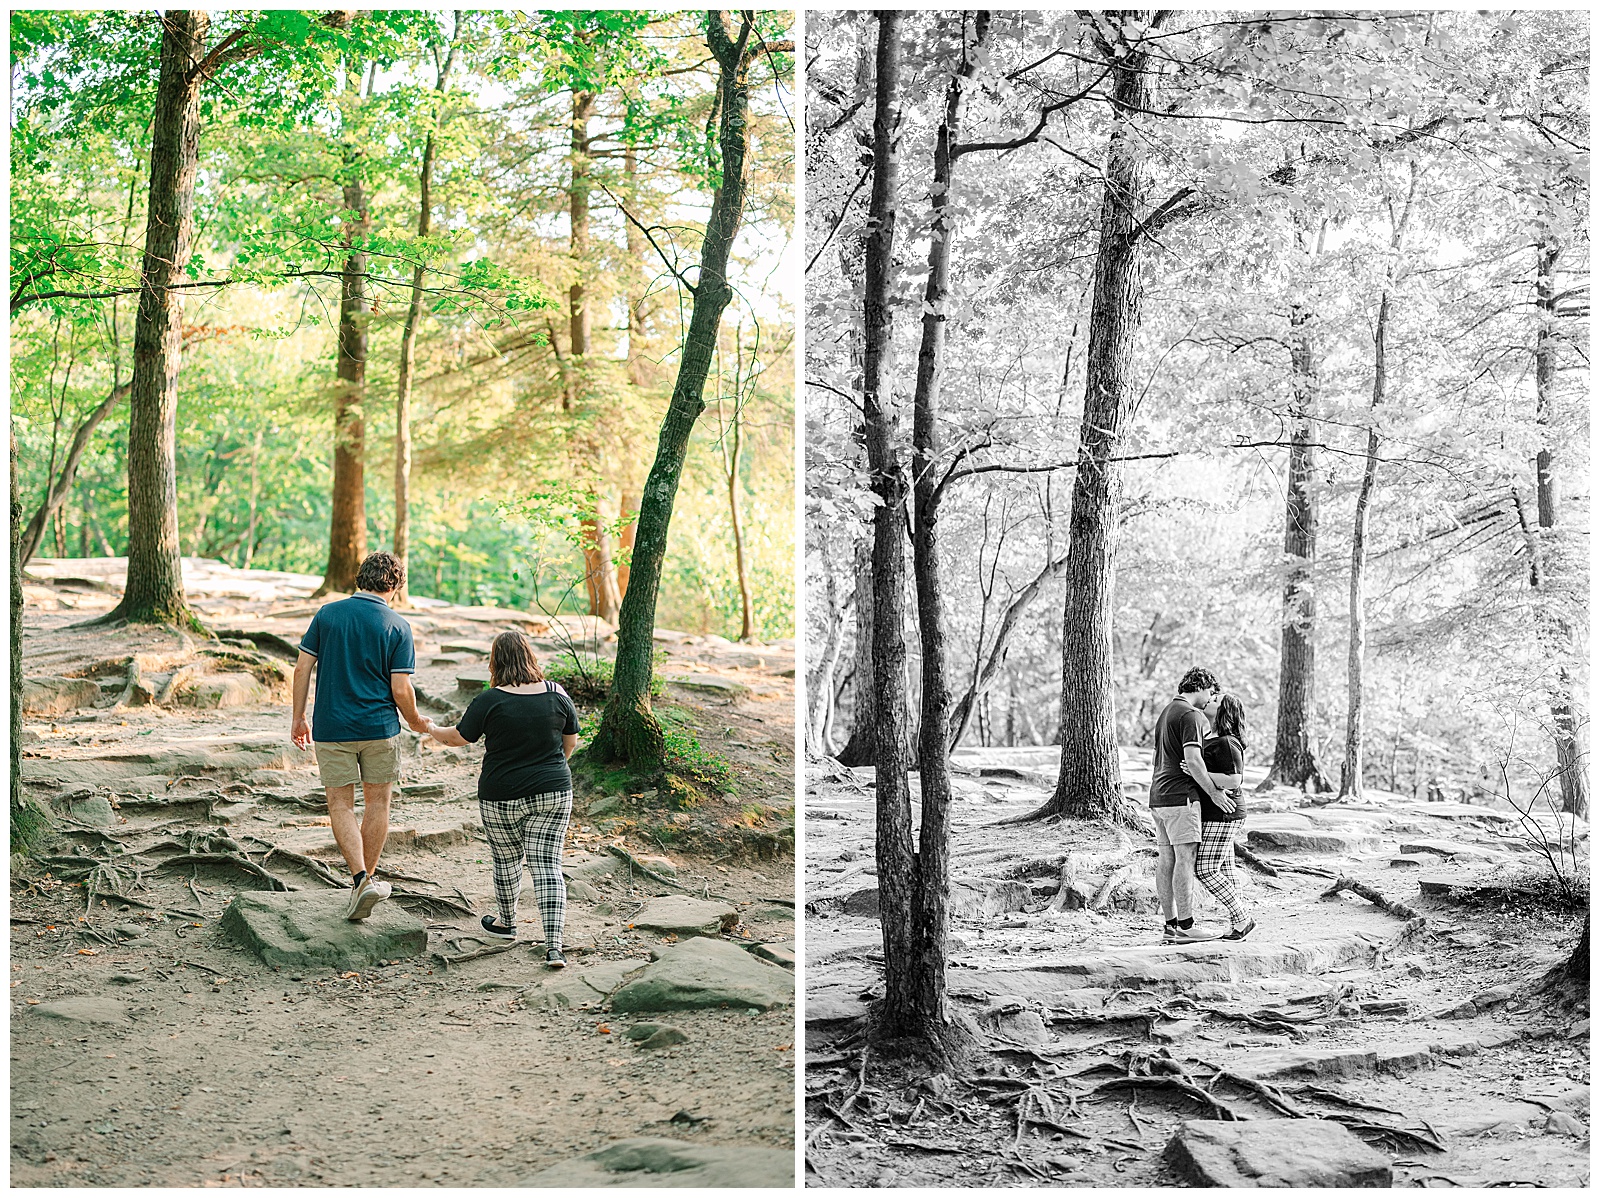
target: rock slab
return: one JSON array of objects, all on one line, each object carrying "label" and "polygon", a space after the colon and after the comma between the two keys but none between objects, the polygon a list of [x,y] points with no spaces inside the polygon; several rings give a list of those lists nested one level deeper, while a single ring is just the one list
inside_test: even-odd
[{"label": "rock slab", "polygon": [[118,1025],[128,1025],[130,1016],[128,1004],[116,999],[92,996],[73,996],[41,1003],[36,1007],[28,1008],[34,1015],[81,1023],[102,1023]]},{"label": "rock slab", "polygon": [[1360,1140],[1342,1124],[1316,1119],[1268,1119],[1241,1121],[1186,1121],[1167,1146],[1166,1161],[1191,1185],[1232,1188],[1387,1188],[1393,1183],[1390,1160]]},{"label": "rock slab", "polygon": [[391,901],[380,902],[367,920],[352,922],[344,917],[348,896],[345,891],[313,893],[295,892],[256,892],[237,895],[224,913],[220,926],[233,939],[251,950],[267,964],[275,967],[348,969],[365,967],[381,960],[403,959],[421,954],[428,945],[425,925]]},{"label": "rock slab", "polygon": [[50,715],[63,713],[81,707],[93,706],[101,696],[99,684],[90,679],[39,676],[25,679],[23,683],[22,704],[24,715]]},{"label": "rock slab", "polygon": [[793,1004],[795,984],[789,970],[762,962],[736,945],[720,940],[698,937],[663,949],[638,977],[622,986],[611,998],[615,1012],[687,1010],[727,1006],[765,1010]]},{"label": "rock slab", "polygon": [[736,909],[726,903],[684,896],[668,896],[650,900],[631,921],[636,928],[691,936],[704,933],[714,933],[720,929],[725,918],[736,917]]},{"label": "rock slab", "polygon": [[524,1184],[535,1187],[569,1187],[575,1189],[599,1187],[682,1188],[777,1188],[792,1190],[795,1185],[794,1151],[755,1146],[729,1146],[692,1144],[664,1138],[637,1138],[619,1141],[576,1159],[558,1164],[529,1178]]}]

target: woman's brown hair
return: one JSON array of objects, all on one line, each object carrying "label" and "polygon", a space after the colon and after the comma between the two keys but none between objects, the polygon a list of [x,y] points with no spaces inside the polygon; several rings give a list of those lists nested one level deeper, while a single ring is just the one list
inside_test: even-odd
[{"label": "woman's brown hair", "polygon": [[530,641],[522,631],[513,630],[499,634],[492,643],[489,660],[490,685],[494,687],[511,686],[544,681],[544,676],[539,666]]}]

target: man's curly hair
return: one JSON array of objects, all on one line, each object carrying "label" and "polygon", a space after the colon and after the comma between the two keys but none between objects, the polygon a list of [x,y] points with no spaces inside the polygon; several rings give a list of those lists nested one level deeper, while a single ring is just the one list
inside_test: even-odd
[{"label": "man's curly hair", "polygon": [[360,565],[355,584],[359,590],[380,593],[387,593],[398,590],[405,581],[405,566],[393,555],[384,551],[378,551],[367,556]]},{"label": "man's curly hair", "polygon": [[1187,671],[1178,685],[1177,693],[1181,694],[1208,691],[1216,691],[1221,688],[1214,675],[1204,668],[1194,667]]}]

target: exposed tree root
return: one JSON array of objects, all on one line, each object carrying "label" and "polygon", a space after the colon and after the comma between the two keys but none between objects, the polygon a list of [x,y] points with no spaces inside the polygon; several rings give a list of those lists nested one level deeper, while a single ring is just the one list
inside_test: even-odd
[{"label": "exposed tree root", "polygon": [[1266,876],[1273,877],[1280,877],[1280,871],[1275,867],[1269,864],[1251,850],[1236,841],[1233,846],[1235,857],[1251,869]]},{"label": "exposed tree root", "polygon": [[[476,949],[453,954],[436,949],[431,954],[446,967],[476,959],[500,954],[526,945],[519,942],[508,942],[510,943],[484,945]],[[461,939],[451,939],[447,944],[461,944]]]},{"label": "exposed tree root", "polygon": [[1387,899],[1376,890],[1357,880],[1344,876],[1339,876],[1333,885],[1319,897],[1326,899],[1334,898],[1342,891],[1348,891],[1372,903],[1389,914],[1407,921],[1415,921],[1419,927],[1426,923],[1425,918],[1409,907]]},{"label": "exposed tree root", "polygon": [[200,852],[196,853],[182,853],[166,859],[155,866],[156,870],[192,865],[216,866],[236,869],[266,882],[268,889],[276,891],[288,891],[296,889],[274,875],[269,871],[240,854],[229,852]]}]

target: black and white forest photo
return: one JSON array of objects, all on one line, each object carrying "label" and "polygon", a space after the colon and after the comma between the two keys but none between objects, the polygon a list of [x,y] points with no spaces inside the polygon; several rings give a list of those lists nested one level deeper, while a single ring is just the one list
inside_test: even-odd
[{"label": "black and white forest photo", "polygon": [[810,1187],[1581,1187],[1589,1185],[1589,13],[1538,11],[810,11],[805,27],[804,722],[805,1183]]}]

